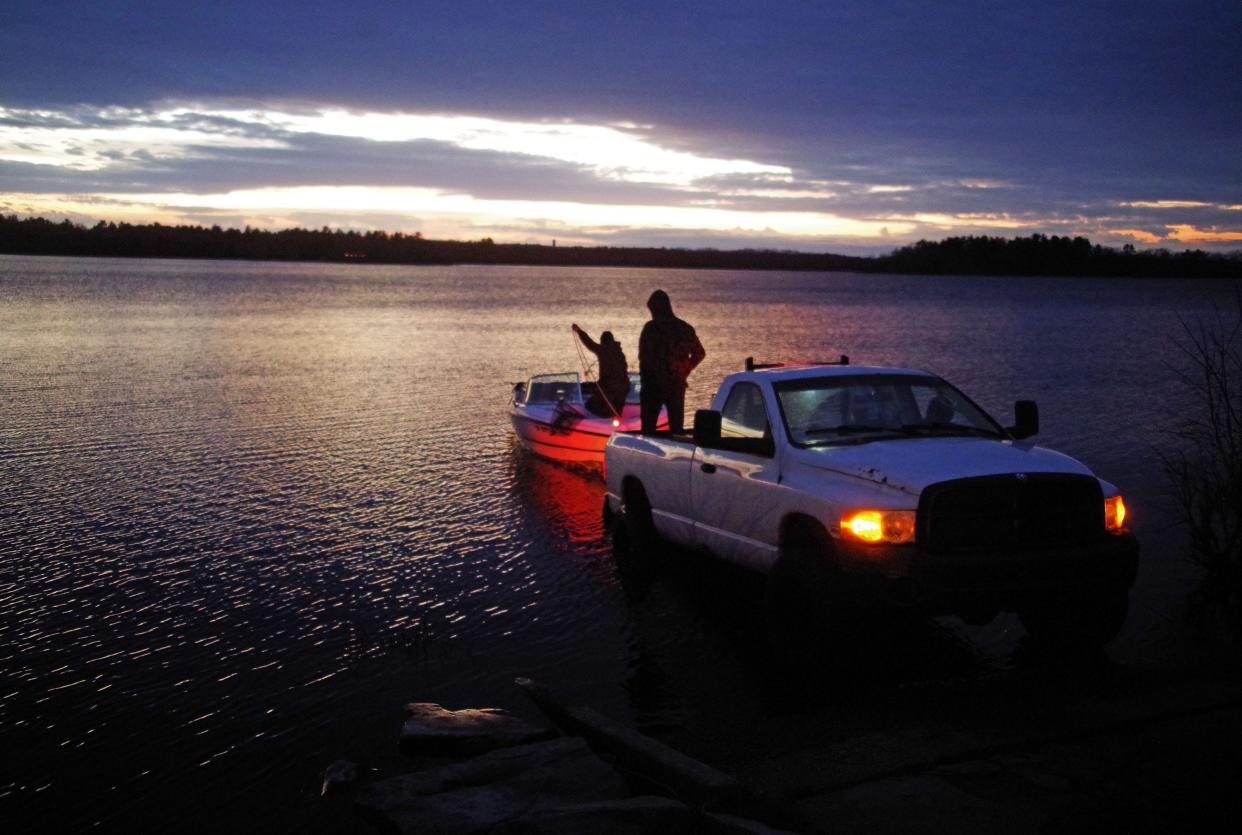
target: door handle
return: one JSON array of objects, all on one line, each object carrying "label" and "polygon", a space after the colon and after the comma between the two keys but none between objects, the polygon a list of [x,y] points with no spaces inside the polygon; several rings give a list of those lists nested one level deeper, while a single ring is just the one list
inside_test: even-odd
[{"label": "door handle", "polygon": [[715,473],[717,469],[715,465],[710,463],[702,463],[701,466],[701,471],[707,474],[711,474]]}]

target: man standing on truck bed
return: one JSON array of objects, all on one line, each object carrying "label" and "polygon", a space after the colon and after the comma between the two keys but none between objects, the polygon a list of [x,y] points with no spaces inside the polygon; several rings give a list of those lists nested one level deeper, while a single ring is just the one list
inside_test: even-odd
[{"label": "man standing on truck bed", "polygon": [[643,434],[655,434],[661,406],[667,407],[668,423],[671,432],[678,435],[683,431],[684,411],[684,398],[688,376],[705,357],[705,351],[692,326],[674,315],[668,294],[660,288],[652,293],[646,304],[653,317],[644,326],[640,336],[639,355],[641,386],[641,421]]}]

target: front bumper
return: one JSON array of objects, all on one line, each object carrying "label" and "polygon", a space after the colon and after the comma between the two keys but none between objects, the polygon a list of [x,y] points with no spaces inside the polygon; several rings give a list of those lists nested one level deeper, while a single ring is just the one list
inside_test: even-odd
[{"label": "front bumper", "polygon": [[887,546],[843,549],[838,563],[843,572],[863,584],[882,586],[882,593],[933,615],[985,610],[1015,610],[1033,601],[1129,589],[1136,577],[1140,547],[1136,538],[1130,532],[1107,536],[1089,546],[1004,553],[931,553],[914,546]]}]

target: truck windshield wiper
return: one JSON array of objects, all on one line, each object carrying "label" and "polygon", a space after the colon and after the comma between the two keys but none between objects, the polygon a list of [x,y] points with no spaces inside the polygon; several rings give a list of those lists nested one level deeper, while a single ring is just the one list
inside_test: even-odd
[{"label": "truck windshield wiper", "polygon": [[[983,428],[953,424],[906,424],[899,426],[889,426],[874,424],[849,423],[830,427],[817,427],[804,430],[803,435],[809,439],[814,436],[835,435],[845,437],[857,435],[882,435],[916,437],[947,436],[977,436],[991,438],[1002,438],[1000,434]],[[876,438],[851,438],[838,443],[857,443]],[[815,445],[833,442],[816,438]]]},{"label": "truck windshield wiper", "polygon": [[901,429],[912,434],[933,435],[937,434],[952,435],[974,435],[992,438],[998,438],[1002,437],[999,433],[978,427],[953,424],[905,424]]},{"label": "truck windshield wiper", "polygon": [[909,427],[899,427],[880,425],[851,423],[828,427],[818,427],[805,430],[803,434],[808,436],[812,435],[835,434],[845,435],[876,432],[906,434],[911,434]]}]

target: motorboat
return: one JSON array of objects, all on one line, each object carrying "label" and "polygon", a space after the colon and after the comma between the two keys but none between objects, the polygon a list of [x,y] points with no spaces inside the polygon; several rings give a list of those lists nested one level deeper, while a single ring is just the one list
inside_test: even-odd
[{"label": "motorboat", "polygon": [[[629,373],[630,385],[628,395],[616,414],[602,417],[588,411],[585,404],[595,386],[594,382],[583,382],[577,371],[535,375],[525,382],[514,385],[510,414],[516,436],[525,448],[536,454],[556,461],[602,465],[605,445],[612,434],[618,431],[636,431],[641,429],[639,374]],[[667,413],[662,409],[657,428],[667,429]]]}]

